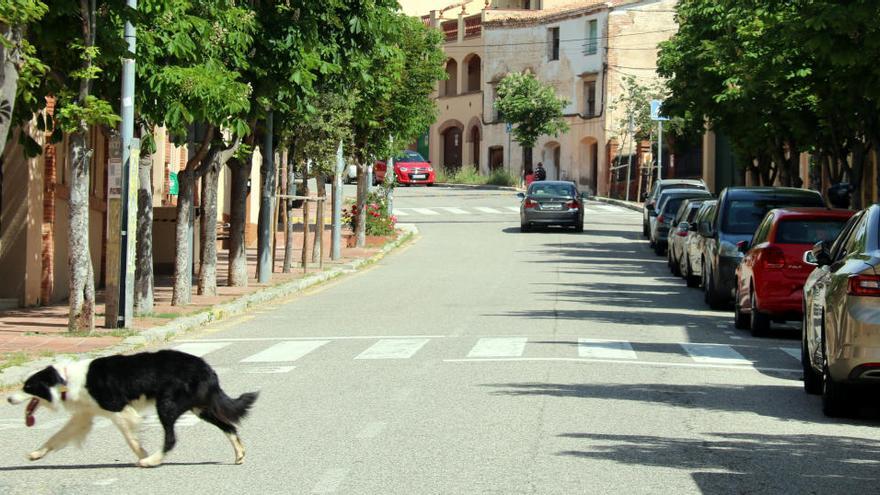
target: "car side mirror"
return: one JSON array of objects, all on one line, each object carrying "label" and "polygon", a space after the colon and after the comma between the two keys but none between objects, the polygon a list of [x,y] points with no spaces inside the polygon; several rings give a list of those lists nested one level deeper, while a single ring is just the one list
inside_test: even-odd
[{"label": "car side mirror", "polygon": [[738,251],[742,253],[744,253],[748,252],[750,245],[749,247],[749,242],[744,240],[742,241],[737,242],[736,246]]},{"label": "car side mirror", "polygon": [[525,194],[522,192],[518,192],[515,196],[521,200],[524,200],[525,198]]},{"label": "car side mirror", "polygon": [[830,251],[830,243],[827,241],[821,241],[816,243],[813,247],[811,251],[815,260],[817,267],[826,266],[832,263]]},{"label": "car side mirror", "polygon": [[812,251],[805,251],[802,259],[805,264],[813,266],[817,266],[819,264],[818,263],[815,256]]}]

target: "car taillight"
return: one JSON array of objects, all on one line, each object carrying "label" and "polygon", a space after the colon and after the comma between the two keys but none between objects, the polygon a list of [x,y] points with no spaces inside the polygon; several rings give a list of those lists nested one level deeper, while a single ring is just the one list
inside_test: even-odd
[{"label": "car taillight", "polygon": [[565,206],[570,209],[577,209],[581,206],[577,200],[573,200],[568,202],[567,202]]},{"label": "car taillight", "polygon": [[656,221],[660,223],[664,223],[665,217],[664,219],[664,214],[663,216],[662,214],[658,216]]},{"label": "car taillight", "polygon": [[687,237],[688,235],[688,230],[678,229],[678,230],[676,233],[677,236],[682,237]]},{"label": "car taillight", "polygon": [[781,249],[774,247],[765,248],[761,254],[764,267],[768,269],[780,269],[785,267],[786,262],[784,253]]},{"label": "car taillight", "polygon": [[536,208],[538,205],[538,203],[530,199],[526,199],[524,203],[524,208]]},{"label": "car taillight", "polygon": [[848,294],[856,296],[880,296],[880,276],[874,275],[852,275],[849,279]]}]

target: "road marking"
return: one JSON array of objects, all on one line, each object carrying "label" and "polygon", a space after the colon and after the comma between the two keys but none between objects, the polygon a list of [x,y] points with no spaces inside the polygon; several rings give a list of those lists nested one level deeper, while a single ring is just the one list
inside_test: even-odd
[{"label": "road marking", "polygon": [[637,356],[629,342],[596,339],[578,338],[578,353],[580,357],[604,359],[637,359]]},{"label": "road marking", "polygon": [[366,425],[356,436],[357,438],[362,439],[368,439],[377,437],[386,427],[386,423],[382,422],[373,422]]},{"label": "road marking", "polygon": [[462,209],[454,207],[438,207],[438,208],[456,215],[469,215],[470,213]]},{"label": "road marking", "polygon": [[193,355],[195,356],[202,357],[214,351],[227,347],[231,343],[211,342],[199,342],[197,343],[185,343],[174,347],[175,350]]},{"label": "road marking", "polygon": [[802,354],[801,348],[797,347],[779,347],[779,349],[794,358],[799,361],[801,360]]},{"label": "road marking", "polygon": [[518,206],[507,206],[506,208],[511,211],[519,213],[520,211],[520,207]]},{"label": "road marking", "polygon": [[467,357],[474,358],[501,357],[517,357],[523,354],[528,339],[524,337],[514,337],[510,338],[481,338],[469,352]]},{"label": "road marking", "polygon": [[427,208],[407,208],[414,211],[419,214],[424,215],[430,216],[435,215],[439,215],[439,213]]},{"label": "road marking", "polygon": [[688,343],[682,343],[681,346],[691,357],[695,361],[699,363],[732,364],[751,364],[751,361],[747,360],[740,354],[731,347],[727,345],[700,344]]},{"label": "road marking", "polygon": [[99,480],[93,482],[92,484],[96,486],[109,486],[116,482],[118,478],[109,478],[105,479]]},{"label": "road marking", "polygon": [[443,335],[368,335],[364,336],[324,336],[302,337],[264,337],[242,338],[226,338],[195,340],[182,340],[178,342],[252,342],[275,341],[292,341],[341,340],[365,340],[388,339],[425,338],[429,339],[446,338],[449,336]]},{"label": "road marking", "polygon": [[603,210],[608,211],[621,212],[621,210],[619,207],[602,204],[594,204],[590,206]]},{"label": "road marking", "polygon": [[429,339],[382,339],[377,342],[358,355],[355,359],[407,359],[411,357],[420,349],[429,342]]},{"label": "road marking", "polygon": [[295,361],[329,342],[329,340],[312,340],[310,341],[291,341],[281,342],[270,347],[258,353],[248,357],[242,360],[243,363],[259,362],[288,362]]},{"label": "road marking", "polygon": [[312,490],[312,493],[335,493],[348,474],[349,470],[342,468],[334,468],[326,470]]},{"label": "road marking", "polygon": [[394,209],[393,214],[393,215],[398,216],[409,216],[410,214],[400,209]]},{"label": "road marking", "polygon": [[664,362],[629,360],[596,359],[584,358],[524,358],[478,358],[444,359],[443,362],[454,363],[481,363],[516,362],[566,362],[590,364],[618,364],[657,367],[712,369],[739,370],[771,372],[801,373],[802,369],[764,367],[737,365],[707,364],[695,363]]},{"label": "road marking", "polygon": [[493,208],[487,207],[475,207],[473,208],[481,212],[492,214],[498,214],[502,213],[502,212]]},{"label": "road marking", "polygon": [[254,367],[248,367],[242,372],[249,374],[282,374],[287,373],[291,371],[296,368],[293,366],[256,366]]}]

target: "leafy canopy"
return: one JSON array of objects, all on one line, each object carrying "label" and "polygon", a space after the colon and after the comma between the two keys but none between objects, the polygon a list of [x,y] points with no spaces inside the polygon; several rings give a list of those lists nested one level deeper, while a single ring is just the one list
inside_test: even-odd
[{"label": "leafy canopy", "polygon": [[563,109],[569,103],[565,100],[557,97],[552,86],[543,84],[530,72],[508,74],[498,84],[495,106],[505,121],[512,125],[513,137],[522,147],[532,148],[540,137],[546,135],[556,135],[566,132],[569,128],[563,118]]}]

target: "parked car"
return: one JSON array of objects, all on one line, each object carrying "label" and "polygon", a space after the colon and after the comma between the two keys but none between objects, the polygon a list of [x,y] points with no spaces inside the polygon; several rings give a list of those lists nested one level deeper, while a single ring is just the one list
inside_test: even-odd
[{"label": "parked car", "polygon": [[[418,152],[410,150],[405,150],[400,156],[394,159],[394,171],[396,183],[408,186],[414,184],[424,184],[431,187],[435,181],[435,172],[430,163],[421,156]],[[375,161],[373,170],[374,184],[384,182],[387,169],[387,164],[383,161]]]},{"label": "parked car", "polygon": [[708,191],[697,189],[667,189],[661,193],[657,200],[655,209],[657,216],[651,218],[650,244],[657,255],[664,255],[668,241],[668,234],[674,217],[679,207],[684,200],[694,198],[710,199],[712,195]]},{"label": "parked car", "polygon": [[643,209],[643,236],[648,238],[650,234],[650,217],[656,215],[654,208],[658,197],[663,190],[675,188],[678,189],[699,189],[708,190],[705,184],[702,180],[692,179],[664,179],[655,181],[650,192],[643,195],[644,206]]},{"label": "parked car", "polygon": [[776,208],[789,207],[825,207],[824,200],[818,192],[804,189],[773,187],[731,187],[725,189],[719,197],[714,223],[706,229],[698,232],[705,238],[702,253],[702,283],[705,293],[705,301],[712,309],[719,309],[733,300],[736,281],[736,269],[744,254],[738,250],[737,245],[740,241],[750,241],[758,226],[768,211]]},{"label": "parked car", "polygon": [[522,202],[520,207],[521,227],[521,232],[528,232],[533,226],[540,225],[544,226],[555,225],[570,226],[578,232],[583,232],[584,208],[584,202],[587,198],[586,193],[579,192],[574,182],[565,181],[538,181],[531,184],[525,193],[516,193]]},{"label": "parked car", "polygon": [[737,268],[734,303],[735,307],[735,327],[742,329],[751,329],[753,335],[758,336],[767,331],[772,321],[800,320],[803,307],[803,286],[814,266],[803,262],[804,252],[820,241],[832,242],[838,235],[844,225],[854,212],[850,210],[815,208],[772,209],[760,224],[751,242],[741,240],[737,248],[746,254]]},{"label": "parked car", "polygon": [[823,412],[829,416],[838,416],[845,413],[853,386],[863,384],[880,385],[880,276],[877,269],[880,262],[880,206],[874,205],[852,217],[833,244],[826,241],[817,243],[811,251],[804,253],[804,261],[817,264],[804,285],[804,299],[802,341],[802,362],[804,370],[804,386],[807,393],[822,393]]},{"label": "parked car", "polygon": [[686,282],[688,287],[699,287],[701,281],[703,244],[705,244],[706,238],[699,234],[700,226],[703,225],[708,229],[714,220],[717,207],[717,200],[705,200],[702,204],[690,225],[685,244],[685,252],[682,261],[681,273]]},{"label": "parked car", "polygon": [[686,245],[687,239],[690,233],[690,225],[702,205],[704,200],[700,198],[685,199],[681,204],[671,224],[671,231],[668,237],[667,262],[670,269],[674,275],[681,275],[681,260],[686,254]]}]

